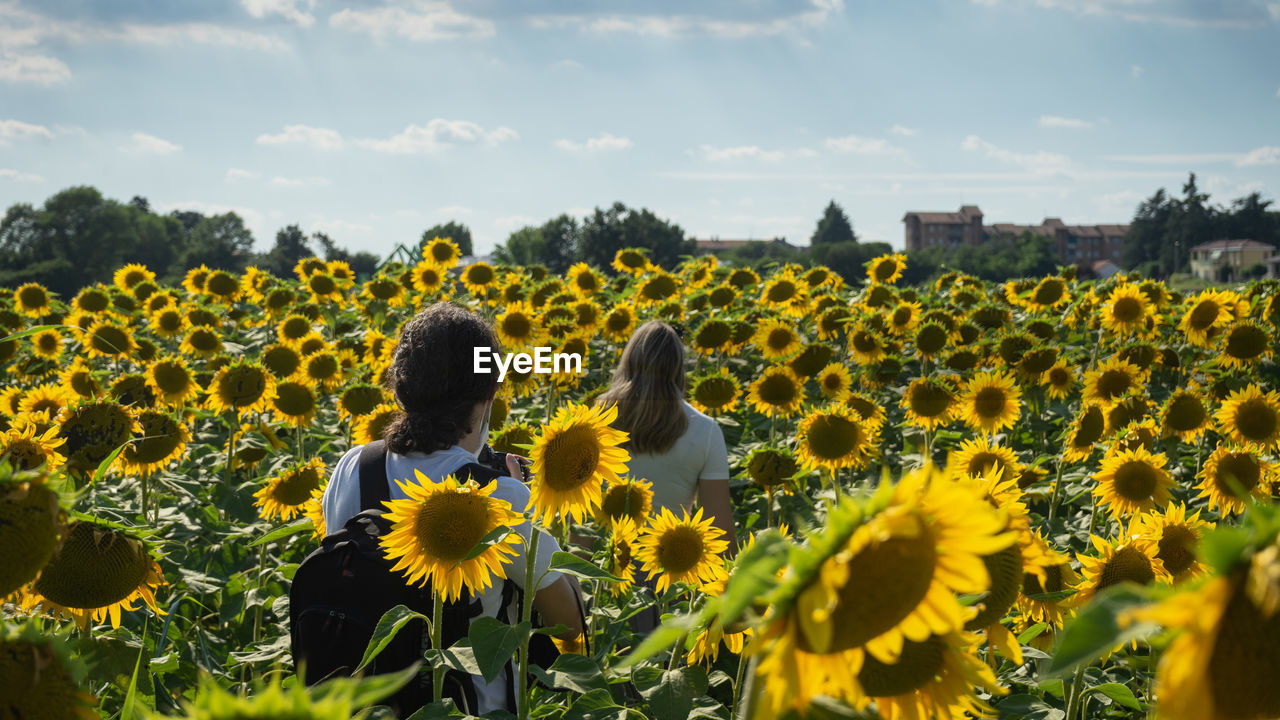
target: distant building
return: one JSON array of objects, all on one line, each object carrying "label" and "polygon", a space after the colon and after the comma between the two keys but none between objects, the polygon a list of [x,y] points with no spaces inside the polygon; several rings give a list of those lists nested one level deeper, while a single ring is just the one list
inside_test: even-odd
[{"label": "distant building", "polygon": [[1232,282],[1244,279],[1244,272],[1256,265],[1268,263],[1275,251],[1274,247],[1268,244],[1246,239],[1219,239],[1192,247],[1190,263],[1192,273],[1195,277],[1214,282]]},{"label": "distant building", "polygon": [[1128,224],[1067,225],[1059,218],[1046,218],[1038,225],[1022,225],[1006,223],[982,224],[983,214],[977,206],[965,205],[957,212],[908,212],[904,217],[906,250],[915,250],[938,246],[980,246],[997,239],[1010,239],[1028,231],[1056,240],[1059,259],[1064,264],[1074,264],[1082,268],[1091,268],[1097,261],[1108,260],[1119,265],[1124,237],[1128,230]]},{"label": "distant building", "polygon": [[695,240],[695,255],[702,255],[712,254],[717,255],[724,252],[754,245],[762,246],[763,251],[769,248],[776,248],[792,252],[796,252],[799,248],[789,243],[782,237],[765,240],[745,239],[724,239],[716,238]]},{"label": "distant building", "polygon": [[1105,279],[1120,272],[1121,268],[1115,263],[1109,260],[1100,260],[1093,263],[1092,268],[1094,276],[1098,279]]}]

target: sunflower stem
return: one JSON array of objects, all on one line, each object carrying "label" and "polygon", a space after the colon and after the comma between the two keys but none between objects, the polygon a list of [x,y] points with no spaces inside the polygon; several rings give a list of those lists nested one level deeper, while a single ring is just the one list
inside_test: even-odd
[{"label": "sunflower stem", "polygon": [[[438,652],[444,650],[441,646],[442,640],[442,628],[443,596],[433,585],[433,610],[431,626],[431,644],[432,650]],[[440,702],[442,698],[445,670],[443,665],[438,661],[433,665],[432,672],[433,685],[432,683],[433,702]]]},{"label": "sunflower stem", "polygon": [[1074,720],[1076,713],[1079,707],[1085,669],[1085,665],[1083,663],[1076,671],[1074,676],[1068,693],[1064,720]]},{"label": "sunflower stem", "polygon": [[[263,543],[259,548],[259,559],[258,568],[257,587],[260,592],[264,584],[263,577],[265,572],[266,562],[266,553],[267,543]],[[255,644],[259,641],[261,631],[263,612],[263,607],[260,601],[255,609],[253,631],[252,637]]]},{"label": "sunflower stem", "polygon": [[1060,499],[1063,462],[1061,456],[1058,458],[1056,474],[1051,493],[1049,510],[1047,517],[1047,524],[1051,527],[1055,516]]},{"label": "sunflower stem", "polygon": [[[521,622],[531,622],[533,602],[535,591],[535,571],[537,563],[537,552],[540,533],[537,527],[530,523],[530,539],[527,547],[523,603],[521,610]],[[530,635],[526,635],[520,640],[519,655],[519,666],[516,680],[517,686],[517,715],[520,720],[528,720],[529,714],[528,683],[529,649]]]}]

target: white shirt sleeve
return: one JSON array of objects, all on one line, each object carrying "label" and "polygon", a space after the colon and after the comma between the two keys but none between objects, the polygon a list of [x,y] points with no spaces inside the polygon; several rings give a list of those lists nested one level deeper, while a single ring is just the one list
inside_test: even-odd
[{"label": "white shirt sleeve", "polygon": [[706,456],[703,467],[699,475],[699,480],[726,480],[730,478],[726,447],[721,428],[714,420],[710,420],[710,425],[707,434]]},{"label": "white shirt sleeve", "polygon": [[[539,531],[535,577],[542,576],[541,581],[537,583],[537,589],[546,588],[563,576],[559,571],[548,571],[552,555],[562,549],[555,538],[545,532]],[[529,489],[520,481],[506,476],[496,479],[497,486],[491,497],[509,501],[514,512],[523,513],[528,506],[530,497]],[[523,551],[504,566],[508,578],[523,589],[525,581],[527,551]],[[527,520],[513,529],[522,536],[527,546],[531,538],[532,524]]]},{"label": "white shirt sleeve", "polygon": [[345,453],[335,466],[321,499],[321,504],[327,532],[332,533],[342,528],[348,520],[360,511],[360,499],[358,470],[360,447],[356,447]]}]

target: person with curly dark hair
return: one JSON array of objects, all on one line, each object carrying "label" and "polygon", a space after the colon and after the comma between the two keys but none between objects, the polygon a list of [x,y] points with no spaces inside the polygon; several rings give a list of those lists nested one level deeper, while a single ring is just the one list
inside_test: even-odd
[{"label": "person with curly dark hair", "polygon": [[[498,370],[475,372],[475,348],[495,353],[500,349],[494,331],[479,316],[453,303],[439,302],[418,313],[403,328],[385,379],[403,413],[384,430],[386,472],[392,500],[408,497],[396,481],[414,481],[416,470],[435,483],[477,460],[487,441],[490,411],[498,388]],[[546,626],[564,625],[570,629],[561,637],[573,640],[583,631],[578,585],[557,571],[548,571],[551,556],[560,549],[556,539],[543,532],[539,538],[535,577],[542,576],[532,603]],[[363,445],[349,450],[335,467],[321,502],[327,528],[339,529],[361,510],[359,464]],[[507,455],[507,475],[497,478],[492,497],[508,501],[515,512],[523,512],[528,506],[531,491],[518,479],[523,474],[517,456]],[[506,678],[501,676],[489,683],[477,675],[475,682],[481,713],[506,707]],[[500,581],[479,597],[484,614],[496,617],[503,602]],[[506,578],[520,587],[524,583],[527,559],[523,550],[503,568]],[[513,529],[525,538],[527,548],[533,527],[527,521]]]}]

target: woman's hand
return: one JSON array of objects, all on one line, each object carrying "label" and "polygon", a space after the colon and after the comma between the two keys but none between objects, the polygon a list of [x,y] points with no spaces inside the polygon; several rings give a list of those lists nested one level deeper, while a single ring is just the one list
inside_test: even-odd
[{"label": "woman's hand", "polygon": [[509,476],[525,482],[529,481],[529,475],[526,470],[530,462],[528,458],[510,453],[506,454],[506,464]]}]

